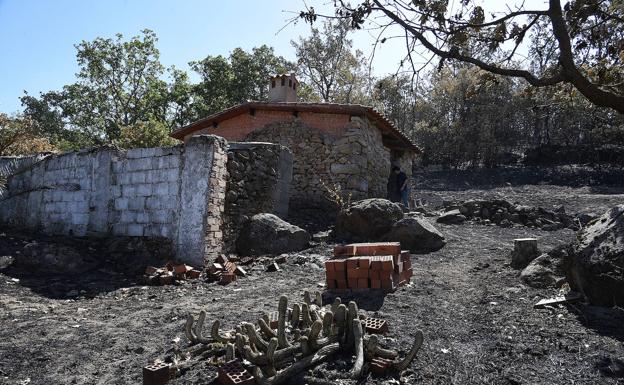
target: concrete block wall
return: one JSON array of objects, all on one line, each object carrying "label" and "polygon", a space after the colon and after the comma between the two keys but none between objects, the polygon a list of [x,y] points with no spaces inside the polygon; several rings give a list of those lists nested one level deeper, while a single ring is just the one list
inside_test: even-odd
[{"label": "concrete block wall", "polygon": [[0,222],[53,234],[88,235],[106,236],[111,235],[164,237],[172,240],[176,250],[176,258],[196,266],[202,266],[205,258],[211,258],[218,254],[223,240],[221,230],[225,192],[226,143],[224,139],[214,136],[203,135],[192,138],[183,146],[122,151],[112,148],[102,148],[50,156],[14,174],[9,180],[7,193],[0,198]]}]

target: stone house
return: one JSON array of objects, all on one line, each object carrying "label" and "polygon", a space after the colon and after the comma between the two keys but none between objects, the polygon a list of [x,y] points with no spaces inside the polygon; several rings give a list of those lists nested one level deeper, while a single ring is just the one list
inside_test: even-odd
[{"label": "stone house", "polygon": [[376,197],[386,197],[388,178],[392,165],[398,165],[410,175],[413,161],[421,150],[415,145],[386,118],[372,107],[354,104],[317,103],[298,102],[297,95],[298,81],[293,74],[270,77],[269,102],[248,102],[237,105],[192,123],[173,132],[172,137],[185,141],[196,135],[209,134],[220,136],[230,141],[277,143],[289,148],[293,154],[293,172],[290,193],[290,207],[327,207],[327,188],[335,189],[338,185],[344,197],[350,195],[352,199]]}]

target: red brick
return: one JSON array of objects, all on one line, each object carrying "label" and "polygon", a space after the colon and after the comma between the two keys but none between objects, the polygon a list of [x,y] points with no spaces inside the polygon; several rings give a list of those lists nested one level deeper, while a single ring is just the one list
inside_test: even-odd
[{"label": "red brick", "polygon": [[372,279],[371,277],[370,283],[370,287],[373,289],[381,289],[381,281],[378,279]]},{"label": "red brick", "polygon": [[235,273],[236,269],[236,264],[235,264],[232,262],[228,261],[224,263],[224,270],[229,273]]},{"label": "red brick", "polygon": [[393,271],[394,269],[394,265],[393,261],[390,256],[388,259],[384,259],[380,262],[382,262],[382,266],[381,270],[384,271]]},{"label": "red brick", "polygon": [[217,272],[221,272],[223,269],[223,265],[222,265],[219,263],[213,263],[208,269],[210,274],[216,274]]},{"label": "red brick", "polygon": [[359,258],[358,263],[358,267],[361,268],[366,269],[370,269],[370,266],[371,262],[370,258],[364,257],[366,258]]},{"label": "red brick", "polygon": [[409,250],[404,250],[402,251],[401,252],[401,261],[403,261],[403,262],[411,260],[411,252],[410,254]]},{"label": "red brick", "polygon": [[387,290],[393,290],[396,288],[395,285],[394,281],[391,279],[382,279],[381,281],[381,285],[382,289]]},{"label": "red brick", "polygon": [[173,283],[173,275],[171,274],[167,274],[159,276],[159,281],[161,285],[168,285]]},{"label": "red brick", "polygon": [[373,358],[369,366],[370,370],[373,374],[378,376],[382,376],[386,374],[389,368],[392,361],[390,360],[378,357],[374,357],[376,358]]},{"label": "red brick", "polygon": [[387,280],[392,279],[392,271],[388,271],[382,270],[383,271],[378,271],[378,273],[379,279],[383,280]]},{"label": "red brick", "polygon": [[348,245],[354,247],[353,255],[364,256],[391,255],[400,254],[401,250],[400,242],[377,242],[375,243],[357,243]]},{"label": "red brick", "polygon": [[218,369],[218,380],[219,384],[224,385],[251,385],[255,384],[255,380],[251,373],[244,368],[240,360],[236,359],[228,362],[222,365]]},{"label": "red brick", "polygon": [[382,319],[372,318],[368,318],[364,319],[364,328],[367,333],[376,334],[382,334],[388,332],[388,328],[387,321]]},{"label": "red brick", "polygon": [[369,288],[369,282],[368,278],[358,278],[357,283],[357,288],[363,289],[365,288]]},{"label": "red brick", "polygon": [[333,250],[333,255],[336,256],[352,256],[353,254],[353,246],[344,245],[342,246],[335,246]]},{"label": "red brick", "polygon": [[394,272],[400,274],[402,273],[404,269],[403,268],[403,263],[400,262],[396,264],[395,263]]},{"label": "red brick", "polygon": [[144,367],[142,371],[143,377],[143,385],[165,385],[169,381],[170,375],[170,369],[168,364],[162,363],[154,363]]},{"label": "red brick", "polygon": [[328,279],[327,282],[327,288],[330,290],[337,289],[336,280],[332,279]]},{"label": "red brick", "polygon": [[363,268],[358,268],[356,271],[356,278],[368,278],[370,270]]},{"label": "red brick", "polygon": [[145,274],[150,275],[155,274],[158,270],[157,268],[152,266],[147,266],[145,270]]},{"label": "red brick", "polygon": [[279,318],[279,314],[277,311],[273,311],[268,314],[269,318],[269,327],[273,329],[277,329],[278,328]]},{"label": "red brick", "polygon": [[359,263],[358,258],[354,257],[353,257],[346,259],[346,264],[347,270],[351,269],[355,269],[358,268]]},{"label": "red brick", "polygon": [[215,258],[215,262],[217,263],[224,264],[229,261],[228,257],[223,254],[221,254]]},{"label": "red brick", "polygon": [[345,279],[337,279],[336,282],[336,288],[339,289],[346,289],[347,287],[347,280]]},{"label": "red brick", "polygon": [[233,273],[227,273],[225,272],[221,274],[220,283],[223,284],[227,284],[232,282],[236,280],[236,275]]},{"label": "red brick", "polygon": [[404,266],[404,270],[410,269],[412,268],[412,264],[410,259],[407,259],[407,260],[403,262]]},{"label": "red brick", "polygon": [[369,276],[371,280],[379,280],[381,279],[380,272],[376,270],[369,270]]},{"label": "red brick", "polygon": [[335,280],[337,277],[336,271],[326,271],[326,279],[329,280]]},{"label": "red brick", "polygon": [[326,271],[335,271],[335,261],[329,260],[330,261],[325,261],[325,267]]},{"label": "red brick", "polygon": [[346,271],[346,261],[344,260],[336,260],[335,262],[334,269],[337,271]]},{"label": "red brick", "polygon": [[182,274],[186,273],[187,269],[187,266],[183,264],[179,264],[181,265],[174,265],[173,268],[173,272],[176,274]]},{"label": "red brick", "polygon": [[186,273],[187,278],[192,279],[196,279],[200,277],[201,271],[193,269],[192,270],[188,270]]},{"label": "red brick", "polygon": [[347,284],[348,288],[357,288],[358,279],[356,278],[348,278],[347,280]]}]

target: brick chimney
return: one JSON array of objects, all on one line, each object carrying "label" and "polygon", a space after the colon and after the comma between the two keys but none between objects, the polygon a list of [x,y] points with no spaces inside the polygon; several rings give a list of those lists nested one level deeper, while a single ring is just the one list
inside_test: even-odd
[{"label": "brick chimney", "polygon": [[283,74],[270,77],[269,90],[268,98],[270,102],[298,102],[297,89],[300,86],[294,74],[286,75],[288,74]]}]

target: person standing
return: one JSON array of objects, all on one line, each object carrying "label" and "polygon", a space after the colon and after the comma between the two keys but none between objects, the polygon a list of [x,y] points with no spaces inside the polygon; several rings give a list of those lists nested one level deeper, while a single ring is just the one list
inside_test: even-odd
[{"label": "person standing", "polygon": [[394,166],[393,170],[397,176],[397,189],[401,199],[401,203],[407,208],[409,208],[409,181],[407,176],[398,166]]}]

